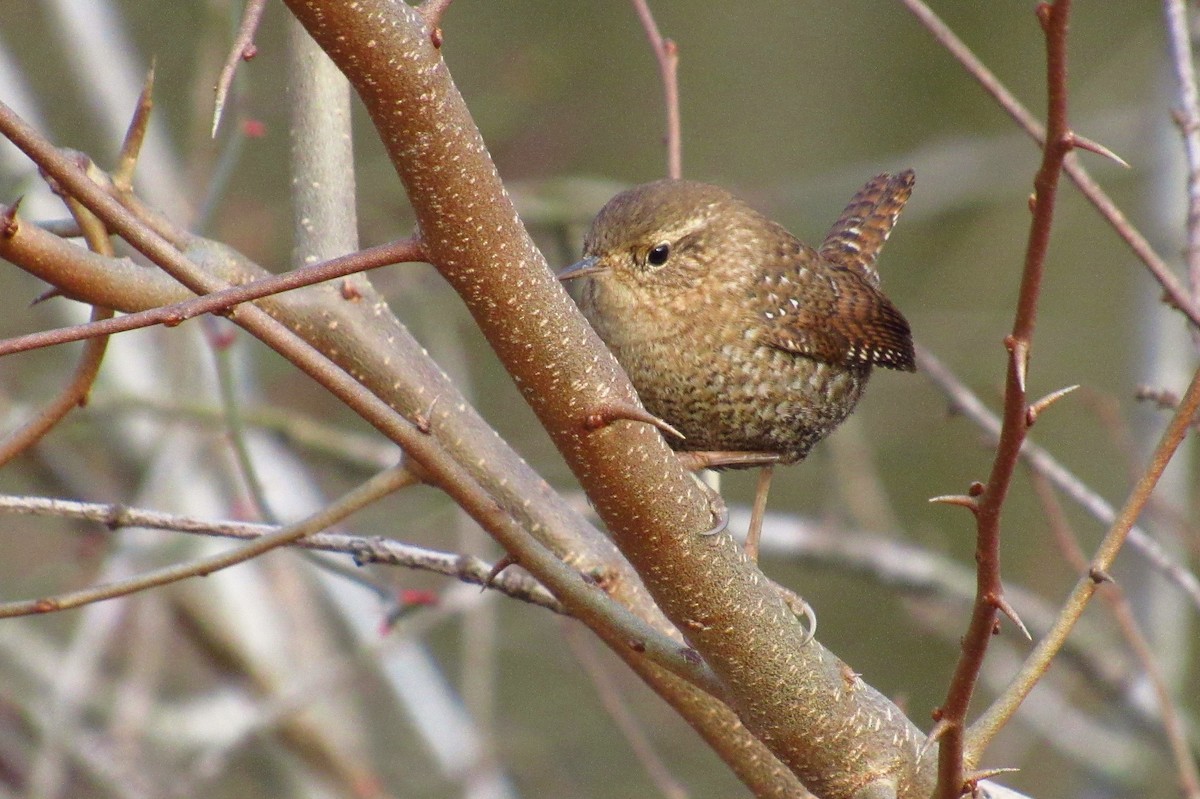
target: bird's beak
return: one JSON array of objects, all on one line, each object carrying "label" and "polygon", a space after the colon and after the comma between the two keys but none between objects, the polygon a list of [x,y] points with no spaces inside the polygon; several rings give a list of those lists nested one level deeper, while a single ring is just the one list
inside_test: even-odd
[{"label": "bird's beak", "polygon": [[565,281],[602,272],[605,268],[597,256],[587,256],[575,263],[563,269],[556,274],[560,281]]}]

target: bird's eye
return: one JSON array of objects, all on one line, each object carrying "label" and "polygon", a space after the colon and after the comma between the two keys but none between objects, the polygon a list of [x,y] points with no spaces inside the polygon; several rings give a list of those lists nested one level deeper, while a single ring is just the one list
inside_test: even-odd
[{"label": "bird's eye", "polygon": [[649,250],[647,257],[648,263],[653,266],[661,266],[666,263],[670,254],[670,245],[667,243],[660,243]]}]

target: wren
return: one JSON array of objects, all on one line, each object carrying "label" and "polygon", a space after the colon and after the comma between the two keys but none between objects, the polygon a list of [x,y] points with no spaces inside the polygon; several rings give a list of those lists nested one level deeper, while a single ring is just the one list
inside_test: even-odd
[{"label": "wren", "polygon": [[912,189],[914,172],[878,175],[858,192],[816,250],[722,188],[698,182],[668,179],[637,186],[611,198],[594,220],[584,242],[584,258],[560,273],[562,279],[582,278],[579,306],[629,376],[647,410],[678,431],[683,438],[667,437],[674,450],[693,454],[692,467],[738,468],[799,461],[851,413],[861,396],[874,366],[914,371],[914,351],[908,322],[880,290],[875,261]]}]

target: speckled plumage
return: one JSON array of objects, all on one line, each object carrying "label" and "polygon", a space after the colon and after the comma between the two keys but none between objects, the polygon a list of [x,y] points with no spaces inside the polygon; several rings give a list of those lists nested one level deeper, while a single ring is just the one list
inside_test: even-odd
[{"label": "speckled plumage", "polygon": [[913,173],[875,177],[854,197],[817,252],[721,188],[691,181],[661,180],[619,193],[598,213],[584,242],[584,260],[564,271],[564,277],[584,277],[579,306],[627,372],[647,409],[679,430],[686,438],[670,442],[677,450],[775,454],[783,464],[800,460],[854,409],[874,365],[912,371],[914,364],[909,325],[879,289],[873,262],[912,190]]}]

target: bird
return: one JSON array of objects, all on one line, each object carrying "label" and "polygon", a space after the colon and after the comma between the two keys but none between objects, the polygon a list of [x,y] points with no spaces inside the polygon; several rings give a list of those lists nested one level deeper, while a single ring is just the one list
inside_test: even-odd
[{"label": "bird", "polygon": [[768,485],[771,465],[798,463],[855,409],[874,367],[915,371],[914,350],[909,322],[881,290],[875,262],[914,186],[912,170],[873,177],[851,200],[816,250],[724,188],[692,180],[664,179],[639,185],[615,195],[596,215],[584,240],[582,259],[558,273],[561,280],[580,280],[578,306],[628,375],[644,407],[670,431],[668,442],[692,469],[765,467]]}]

